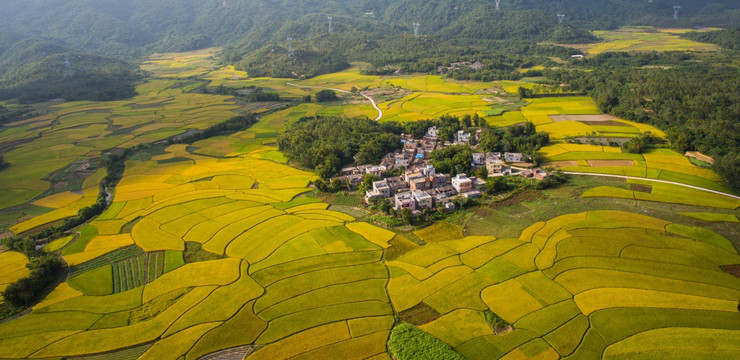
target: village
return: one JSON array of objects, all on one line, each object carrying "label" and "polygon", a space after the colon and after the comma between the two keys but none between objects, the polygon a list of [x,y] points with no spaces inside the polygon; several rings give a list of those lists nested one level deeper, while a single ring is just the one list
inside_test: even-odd
[{"label": "village", "polygon": [[[437,127],[430,127],[422,139],[414,139],[411,135],[401,134],[402,149],[386,154],[378,165],[365,165],[343,168],[341,176],[335,178],[354,187],[360,186],[368,173],[381,179],[372,183],[372,189],[366,189],[364,200],[369,204],[382,199],[389,199],[397,212],[407,208],[414,213],[437,209],[444,211],[455,211],[454,199],[458,197],[472,199],[481,197],[486,190],[487,180],[465,174],[450,175],[438,173],[432,164],[431,155],[433,151],[454,145],[468,145],[475,149],[481,134],[481,129],[473,134],[460,130],[455,134],[454,142],[439,143]],[[548,176],[547,172],[532,165],[528,156],[519,153],[473,152],[471,167],[473,171],[485,167],[488,178],[513,175],[543,180]],[[395,169],[401,169],[403,174],[395,176],[383,176],[388,172]]]}]

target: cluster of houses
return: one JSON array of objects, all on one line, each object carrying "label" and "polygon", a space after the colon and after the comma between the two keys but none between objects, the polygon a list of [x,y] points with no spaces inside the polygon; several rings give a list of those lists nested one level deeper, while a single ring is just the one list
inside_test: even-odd
[{"label": "cluster of houses", "polygon": [[373,188],[366,191],[365,198],[368,203],[375,199],[391,199],[395,209],[399,211],[407,208],[413,211],[422,211],[426,209],[435,209],[441,207],[446,210],[454,210],[453,198],[460,196],[471,198],[481,197],[481,191],[485,189],[485,180],[474,177],[468,177],[464,174],[459,174],[452,178],[449,174],[437,174],[433,166],[427,165],[416,172],[408,171],[403,176],[391,177],[373,182]]},{"label": "cluster of houses", "polygon": [[[448,174],[438,174],[431,164],[430,155],[432,151],[456,144],[467,144],[478,139],[479,133],[473,134],[460,131],[456,134],[454,143],[446,142],[440,145],[436,127],[431,127],[421,141],[407,135],[402,135],[403,148],[385,156],[379,165],[366,165],[344,168],[339,179],[353,186],[358,186],[363,182],[365,174],[372,174],[382,178],[384,173],[392,169],[405,168],[405,173],[399,176],[387,177],[373,183],[372,189],[367,189],[364,200],[369,203],[376,199],[390,199],[397,212],[406,208],[415,212],[440,208],[447,210],[454,210],[453,200],[457,197],[478,198],[485,189],[486,180],[475,177],[469,177],[465,174],[458,174],[453,177]],[[520,153],[507,153],[491,152],[487,153],[473,153],[473,160],[471,166],[474,169],[485,167],[489,177],[512,175],[512,167],[508,165],[526,162],[526,156]],[[541,180],[548,174],[540,169],[514,169],[522,171],[516,173]]]},{"label": "cluster of houses", "polygon": [[439,74],[446,74],[452,71],[460,70],[464,68],[468,68],[473,70],[477,70],[484,69],[485,65],[478,61],[473,63],[469,62],[459,62],[451,63],[450,66],[444,67],[446,66],[438,66],[437,70]]}]

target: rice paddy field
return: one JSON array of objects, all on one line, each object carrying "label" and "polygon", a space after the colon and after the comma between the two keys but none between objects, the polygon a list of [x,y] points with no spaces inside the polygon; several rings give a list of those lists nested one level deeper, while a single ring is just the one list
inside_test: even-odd
[{"label": "rice paddy field", "polygon": [[[680,34],[690,31],[698,31],[687,29],[659,29],[651,27],[624,27],[619,29],[609,31],[605,30],[595,31],[592,33],[604,41],[584,46],[575,46],[580,48],[590,55],[594,55],[610,51],[717,51],[719,47],[712,44],[701,43],[685,39],[679,37]],[[709,31],[712,29],[706,29],[701,31]]]},{"label": "rice paddy field", "polygon": [[[642,154],[623,153],[621,147],[608,145],[619,144],[635,137],[647,134],[665,138],[665,134],[660,130],[649,125],[624,120],[601,114],[591,99],[587,97],[534,98],[529,105],[520,110],[523,118],[536,124],[537,130],[550,133],[551,143],[539,150],[545,166],[552,166],[565,171],[629,176],[671,181],[722,191],[729,191],[719,176],[711,170],[698,167],[682,154],[666,148],[651,149]],[[578,143],[567,142],[566,139],[576,139]]]},{"label": "rice paddy field", "polygon": [[[333,104],[304,103],[264,112],[258,123],[247,130],[183,145],[158,145],[130,157],[109,208],[94,220],[45,245],[45,251],[59,253],[70,267],[69,276],[26,314],[0,324],[0,359],[198,359],[208,356],[239,359],[392,359],[386,347],[393,327],[405,321],[440,340],[468,359],[576,359],[735,358],[740,351],[740,279],[725,270],[740,263],[739,200],[673,185],[636,180],[574,178],[571,184],[548,191],[518,194],[499,203],[456,212],[442,220],[416,227],[389,229],[335,209],[358,207],[359,197],[341,194],[323,202],[308,185],[315,175],[289,166],[274,142],[277,135],[301,116],[329,113],[346,116],[374,114],[369,104],[344,102]],[[14,192],[36,181],[37,189],[25,196],[30,215],[11,225],[12,232],[21,233],[55,223],[95,200],[103,171],[79,170],[104,150],[149,142],[222,121],[242,110],[228,97],[187,93],[183,87],[207,82],[240,88],[249,83],[297,98],[315,91],[286,85],[284,79],[245,79],[231,67],[215,68],[208,59],[213,52],[157,55],[147,66],[159,76],[140,86],[141,96],[126,102],[56,104],[52,113],[17,126],[23,130],[0,132],[36,139],[16,146],[16,156],[27,155],[38,164],[59,163],[60,168],[82,172],[75,189],[49,190],[56,174],[29,172],[25,181],[0,178],[2,196],[13,198]],[[553,143],[541,151],[547,162],[565,169],[661,179],[722,189],[717,175],[693,166],[684,156],[662,148],[640,155],[622,153],[619,147],[565,143],[566,137],[593,135],[630,138],[647,132],[664,137],[657,128],[603,116],[588,97],[558,97],[527,100],[527,106],[488,117],[495,127],[531,120],[540,131],[550,131]],[[426,75],[386,78],[364,76],[353,70],[302,81],[301,85],[339,88],[401,86],[408,94],[387,101],[388,119],[414,119],[490,109],[494,91],[516,91],[521,82],[461,83]],[[0,251],[0,289],[29,273],[24,254]],[[52,141],[65,145],[65,136],[75,141],[55,152],[44,151]],[[496,325],[495,317],[511,326]]]}]

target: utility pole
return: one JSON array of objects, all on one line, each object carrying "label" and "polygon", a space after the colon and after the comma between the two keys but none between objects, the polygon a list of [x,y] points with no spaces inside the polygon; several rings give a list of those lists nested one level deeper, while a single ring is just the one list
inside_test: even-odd
[{"label": "utility pole", "polygon": [[419,29],[420,23],[413,23],[414,29],[414,35],[417,39],[419,36]]},{"label": "utility pole", "polygon": [[69,54],[65,54],[65,69],[64,78],[70,77],[73,76],[73,72],[70,61],[69,56]]}]

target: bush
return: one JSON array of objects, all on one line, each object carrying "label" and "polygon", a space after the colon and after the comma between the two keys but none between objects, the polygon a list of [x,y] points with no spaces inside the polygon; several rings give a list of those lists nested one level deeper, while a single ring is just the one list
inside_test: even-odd
[{"label": "bush", "polygon": [[316,95],[316,98],[317,102],[326,102],[338,100],[338,98],[336,94],[337,93],[332,90],[327,89],[319,91]]},{"label": "bush", "polygon": [[457,360],[462,360],[466,359],[453,350],[450,346],[429,334],[408,323],[403,323],[393,328],[388,345],[389,348],[396,360],[429,360],[434,359]]}]

